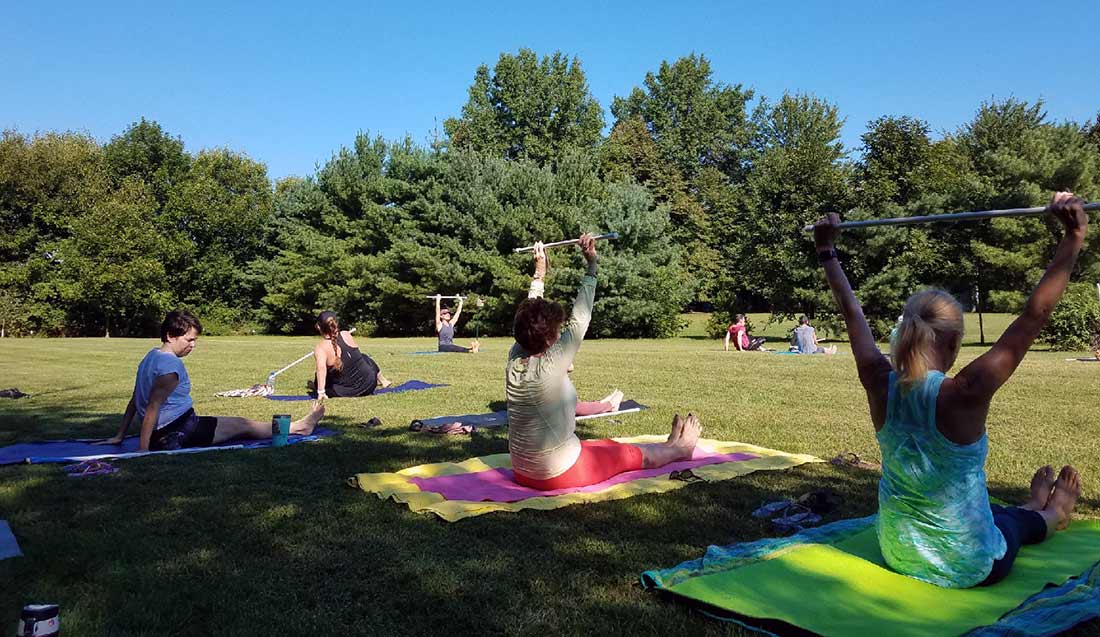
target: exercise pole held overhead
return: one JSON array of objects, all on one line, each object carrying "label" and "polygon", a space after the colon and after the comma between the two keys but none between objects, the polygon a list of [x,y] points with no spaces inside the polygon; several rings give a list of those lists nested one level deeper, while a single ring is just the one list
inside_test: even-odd
[{"label": "exercise pole held overhead", "polygon": [[467,296],[455,295],[428,295],[424,298],[433,299],[437,298],[442,299],[462,299],[464,300],[468,298]]},{"label": "exercise pole held overhead", "polygon": [[[837,226],[842,229],[878,226],[893,226],[914,225],[926,223],[958,221],[1004,217],[1017,217],[1040,216],[1048,213],[1048,206],[1039,207],[967,212],[919,216],[890,218],[843,222]],[[1085,212],[1100,211],[1100,203],[1088,203],[1084,205]],[[803,231],[812,233],[814,224],[804,226]]]},{"label": "exercise pole held overhead", "polygon": [[[543,244],[545,248],[576,244],[579,242],[579,239],[571,239],[569,240],[560,241]],[[617,239],[620,235],[616,232],[605,233],[607,234],[594,235],[593,239],[597,240],[612,239]],[[534,245],[514,249],[515,253],[525,252],[534,250]]]}]

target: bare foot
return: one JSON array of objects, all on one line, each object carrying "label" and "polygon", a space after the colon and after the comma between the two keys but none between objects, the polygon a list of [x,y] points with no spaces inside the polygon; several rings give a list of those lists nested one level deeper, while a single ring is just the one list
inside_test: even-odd
[{"label": "bare foot", "polygon": [[1036,511],[1043,510],[1049,499],[1055,483],[1055,478],[1052,466],[1047,465],[1037,470],[1033,476],[1030,487],[1030,496],[1028,501],[1020,507],[1027,510]]},{"label": "bare foot", "polygon": [[378,381],[378,386],[383,389],[388,387],[392,385],[392,381],[380,374],[379,373],[377,377]]},{"label": "bare foot", "polygon": [[618,389],[616,389],[606,397],[600,400],[599,402],[607,403],[612,406],[612,411],[618,411],[625,394]]},{"label": "bare foot", "polygon": [[471,342],[471,347],[470,349],[471,353],[478,353],[480,348],[480,344],[479,341],[475,340]]},{"label": "bare foot", "polygon": [[682,435],[684,422],[681,418],[679,414],[675,414],[672,424],[670,434],[666,442],[666,445],[671,446],[677,446]]},{"label": "bare foot", "polygon": [[1057,514],[1058,518],[1056,530],[1064,530],[1069,524],[1070,518],[1077,499],[1081,492],[1081,482],[1080,475],[1072,466],[1066,465],[1061,470],[1055,483],[1054,490],[1043,510]]},{"label": "bare foot", "polygon": [[682,431],[677,443],[677,445],[687,450],[687,456],[689,459],[694,450],[701,435],[702,430],[702,426],[697,416],[689,412],[687,417],[683,422]]},{"label": "bare foot", "polygon": [[307,435],[311,434],[317,424],[322,418],[325,412],[325,407],[323,401],[314,401],[310,411],[306,416],[299,420],[291,423],[290,433],[294,434]]}]

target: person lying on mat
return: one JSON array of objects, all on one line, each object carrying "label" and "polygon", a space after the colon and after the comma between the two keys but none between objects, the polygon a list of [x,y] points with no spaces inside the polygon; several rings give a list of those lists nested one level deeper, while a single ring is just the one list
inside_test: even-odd
[{"label": "person lying on mat", "polygon": [[322,336],[322,340],[315,345],[314,354],[316,365],[315,386],[318,398],[322,399],[330,397],[354,397],[371,395],[378,387],[385,388],[392,384],[381,372],[378,366],[371,357],[361,352],[353,335],[348,331],[340,329],[337,317],[333,312],[325,311],[318,315],[315,325],[317,330]]},{"label": "person lying on mat", "polygon": [[924,290],[908,298],[893,347],[893,365],[880,351],[833,248],[840,218],[833,214],[815,224],[815,246],[832,291],[844,315],[860,380],[868,396],[871,417],[882,454],[882,476],[879,486],[878,539],[886,563],[897,572],[943,587],[962,588],[995,583],[1008,575],[1021,544],[1039,543],[1066,526],[1081,490],[1081,477],[1072,466],[1064,466],[1056,478],[1050,465],[1038,469],[1031,480],[1029,500],[1021,506],[990,505],[983,466],[987,455],[986,419],[994,393],[1009,379],[1042,329],[1066,287],[1085,238],[1088,221],[1081,200],[1068,193],[1056,193],[1049,208],[1065,228],[1052,261],[1019,315],[988,351],[964,367],[954,378],[946,377],[959,352],[964,326],[960,304],[943,290]]},{"label": "person lying on mat", "polygon": [[724,341],[724,351],[729,351],[730,347],[731,337],[735,345],[735,351],[760,351],[763,345],[767,340],[763,337],[752,337],[747,333],[746,318],[744,314],[737,314],[734,319],[734,323],[727,328]]},{"label": "person lying on mat", "polygon": [[[162,347],[151,349],[138,366],[133,393],[125,411],[118,433],[113,437],[95,444],[120,444],[135,417],[140,421],[139,451],[150,451],[209,446],[237,438],[263,439],[272,437],[271,424],[238,417],[196,415],[190,395],[191,385],[187,371],[181,359],[192,352],[202,329],[199,320],[186,311],[173,311],[168,313],[160,328]],[[316,401],[307,415],[291,424],[290,433],[309,435],[324,414],[324,406]]]},{"label": "person lying on mat", "polygon": [[826,348],[820,346],[817,337],[815,328],[810,324],[810,320],[805,314],[799,317],[799,325],[793,330],[792,337],[792,347],[796,347],[799,354],[836,354],[838,348],[834,345]]},{"label": "person lying on mat", "polygon": [[[618,411],[625,394],[616,388],[607,396],[597,401],[576,401],[575,416],[588,416]],[[533,255],[535,264],[535,272],[528,293],[528,299],[543,298],[545,287],[545,278],[548,266],[548,258],[544,245],[541,241],[537,241],[534,245]],[[571,361],[566,369],[567,374],[571,374],[574,370],[574,366]]]},{"label": "person lying on mat", "polygon": [[674,418],[671,432],[666,442],[657,444],[624,444],[609,440],[580,441],[575,434],[576,392],[566,372],[577,353],[590,323],[595,294],[597,257],[595,241],[589,233],[579,238],[579,245],[588,265],[587,274],[582,279],[568,324],[563,307],[539,297],[525,299],[517,309],[514,321],[515,345],[510,349],[506,370],[506,391],[509,428],[509,448],[515,480],[521,485],[541,490],[578,487],[598,483],[625,471],[656,467],[691,458],[701,431],[699,419],[690,413],[686,419]]},{"label": "person lying on mat", "polygon": [[471,341],[471,347],[465,347],[454,344],[453,340],[454,334],[454,327],[457,323],[463,307],[463,299],[458,299],[458,305],[452,319],[450,308],[441,308],[441,296],[436,294],[435,322],[438,338],[438,346],[437,351],[442,352],[465,353],[478,353],[480,343],[476,340]]}]

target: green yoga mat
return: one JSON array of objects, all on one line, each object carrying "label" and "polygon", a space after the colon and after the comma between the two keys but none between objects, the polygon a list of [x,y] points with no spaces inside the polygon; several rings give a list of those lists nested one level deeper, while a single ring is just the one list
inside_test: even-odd
[{"label": "green yoga mat", "polygon": [[707,557],[664,571],[650,571],[642,576],[645,584],[700,603],[712,612],[739,615],[745,624],[753,626],[752,618],[781,621],[823,635],[870,635],[913,636],[959,635],[977,627],[992,624],[1048,585],[1059,585],[1089,568],[1100,559],[1100,521],[1075,521],[1069,530],[1059,533],[1041,544],[1023,547],[1008,578],[993,586],[967,589],[945,589],[888,571],[880,553],[873,523],[850,527],[852,532],[826,537],[822,543],[779,542],[763,551],[746,552],[712,547]]}]

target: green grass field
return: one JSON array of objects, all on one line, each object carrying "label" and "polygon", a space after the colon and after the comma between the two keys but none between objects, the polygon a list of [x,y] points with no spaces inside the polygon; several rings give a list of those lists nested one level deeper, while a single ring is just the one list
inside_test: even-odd
[{"label": "green grass field", "polygon": [[[426,339],[364,339],[366,348],[395,382],[415,378],[450,385],[430,391],[330,402],[326,424],[343,434],[320,442],[283,448],[123,460],[115,475],[71,480],[55,465],[0,467],[0,517],[9,520],[27,556],[0,562],[0,627],[11,628],[24,602],[59,602],[68,635],[303,634],[316,631],[351,634],[465,633],[554,634],[741,634],[740,630],[644,593],[636,584],[639,572],[697,557],[710,545],[757,539],[774,533],[748,514],[762,502],[830,485],[844,496],[844,505],[826,520],[869,514],[875,507],[877,474],[820,464],[679,489],[673,492],[542,512],[491,514],[450,524],[345,486],[345,479],[356,472],[391,471],[426,462],[453,461],[507,450],[506,430],[444,439],[408,432],[413,417],[488,411],[501,406],[506,339],[485,339],[478,355],[410,356],[409,352],[434,348],[434,340]],[[693,315],[683,338],[657,341],[586,341],[573,378],[582,397],[599,398],[615,387],[652,408],[640,414],[580,424],[582,438],[666,432],[673,413],[690,410],[702,416],[706,437],[735,440],[828,458],[847,450],[876,461],[878,452],[853,361],[841,342],[841,355],[808,357],[723,353],[720,342],[702,338],[703,315]],[[1073,462],[1086,476],[1081,515],[1100,518],[1095,476],[1100,474],[1100,365],[1064,362],[1068,353],[1033,351],[995,401],[989,419],[991,492],[1006,500],[1020,500],[1035,466]],[[34,398],[0,402],[0,444],[44,439],[111,436],[131,391],[135,366],[154,341],[123,339],[0,339],[0,387],[18,387]],[[213,398],[215,391],[249,386],[312,348],[313,339],[285,337],[209,337],[186,359],[199,414],[243,415],[266,420],[279,411],[300,414],[308,404]],[[279,393],[300,393],[311,374],[306,362],[279,378]],[[1006,317],[986,317],[987,339],[1004,328]],[[354,426],[377,415],[385,426],[369,430]],[[983,352],[981,347],[965,346],[961,364]],[[781,339],[784,326],[770,326],[766,334]],[[1100,634],[1097,622],[1075,634]]]}]

